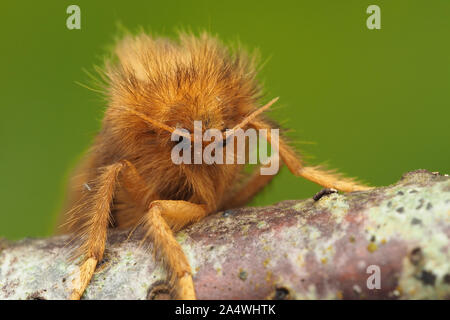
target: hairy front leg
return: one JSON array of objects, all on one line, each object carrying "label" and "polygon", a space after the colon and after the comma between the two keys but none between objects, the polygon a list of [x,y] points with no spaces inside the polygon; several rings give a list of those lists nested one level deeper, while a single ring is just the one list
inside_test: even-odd
[{"label": "hairy front leg", "polygon": [[245,205],[249,202],[261,191],[271,182],[275,175],[260,175],[260,167],[258,167],[249,179],[226,199],[223,204],[220,208],[220,210],[224,210],[241,207]]},{"label": "hairy front leg", "polygon": [[190,223],[197,221],[206,216],[208,212],[206,206],[195,204],[185,201],[158,200],[151,203],[148,213],[144,216],[144,227],[146,231],[143,241],[150,240],[154,245],[154,251],[157,257],[161,258],[164,263],[169,276],[169,282],[174,289],[176,298],[183,300],[191,300],[196,299],[195,291],[192,276],[192,271],[186,256],[174,236],[173,230],[178,230]]},{"label": "hairy front leg", "polygon": [[114,196],[117,190],[117,181],[120,179],[125,187],[135,196],[134,200],[138,202],[141,197],[140,191],[145,190],[144,183],[134,167],[129,161],[124,160],[100,169],[99,176],[88,184],[89,188],[85,191],[78,204],[71,210],[67,224],[69,232],[72,232],[74,237],[83,238],[83,243],[75,255],[83,257],[78,275],[74,280],[70,299],[77,300],[81,298],[95,271],[97,264],[102,260],[105,248],[107,232],[108,227],[110,223],[110,214]]},{"label": "hairy front leg", "polygon": [[110,218],[110,206],[112,202],[114,194],[117,177],[123,165],[122,163],[117,163],[106,167],[102,173],[89,191],[90,195],[83,200],[85,201],[80,208],[86,210],[80,211],[74,218],[73,223],[82,222],[81,229],[75,231],[75,236],[84,238],[85,240],[79,250],[78,254],[83,256],[83,261],[80,267],[78,277],[73,280],[73,289],[70,296],[71,300],[79,300],[83,294],[95,271],[97,264],[102,259],[105,248],[107,230]]}]

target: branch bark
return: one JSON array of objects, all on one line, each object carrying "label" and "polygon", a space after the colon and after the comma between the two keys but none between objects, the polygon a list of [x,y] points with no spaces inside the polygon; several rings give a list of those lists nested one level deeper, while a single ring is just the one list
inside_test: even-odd
[{"label": "branch bark", "polygon": [[[177,234],[177,238],[186,253],[194,271],[194,279],[198,299],[450,299],[450,177],[419,170],[405,174],[397,184],[364,192],[326,195],[316,202],[312,199],[286,201],[267,207],[241,208],[215,214]],[[78,269],[75,262],[69,262],[68,257],[75,244],[68,245],[66,235],[44,239],[27,239],[12,243],[0,240],[0,299],[67,299],[73,277]],[[164,269],[152,259],[151,248],[139,248],[139,232],[127,241],[127,232],[110,231],[105,258],[85,294],[83,299],[159,299],[168,297]]]}]

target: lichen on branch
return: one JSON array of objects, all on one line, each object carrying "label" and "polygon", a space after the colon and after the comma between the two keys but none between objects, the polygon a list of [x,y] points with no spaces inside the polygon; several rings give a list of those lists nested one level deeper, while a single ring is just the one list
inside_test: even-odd
[{"label": "lichen on branch", "polygon": [[[450,177],[422,170],[407,173],[397,184],[368,191],[343,194],[330,193],[317,201],[313,199],[286,201],[267,207],[247,207],[214,214],[178,233],[177,237],[193,268],[196,291],[199,299],[441,299],[450,299]],[[45,239],[26,239],[11,243],[0,240],[0,299],[67,299],[70,293],[71,283],[78,269],[76,263],[69,260],[69,254],[75,243],[67,246],[67,235]],[[163,267],[152,259],[151,248],[139,247],[139,232],[127,241],[127,233],[112,230],[109,234],[105,257],[83,297],[85,299],[155,299],[168,297]]]}]

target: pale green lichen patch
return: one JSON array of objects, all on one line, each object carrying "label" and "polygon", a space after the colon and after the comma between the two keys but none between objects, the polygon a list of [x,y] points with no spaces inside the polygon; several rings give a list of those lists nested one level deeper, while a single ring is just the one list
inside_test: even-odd
[{"label": "pale green lichen patch", "polygon": [[267,228],[268,226],[267,222],[265,221],[260,221],[259,223],[258,221],[257,228],[262,229]]},{"label": "pale green lichen patch", "polygon": [[[396,186],[385,191],[387,200],[382,201],[379,206],[370,208],[367,229],[386,241],[393,239],[400,239],[411,244],[410,251],[420,249],[423,260],[419,267],[413,264],[408,257],[404,258],[402,272],[399,279],[399,285],[402,289],[403,294],[416,298],[443,298],[449,294],[447,289],[442,288],[445,276],[450,273],[450,256],[448,232],[447,228],[449,216],[448,203],[449,197],[448,193],[439,192],[450,185],[449,179],[437,183],[424,186],[409,185],[405,186]],[[420,196],[416,197],[419,191]]]},{"label": "pale green lichen patch", "polygon": [[[186,255],[193,271],[194,276],[201,266],[206,264],[213,266],[219,276],[223,273],[223,266],[227,258],[227,253],[231,250],[233,246],[232,242],[219,245],[215,245],[207,251],[203,250],[203,246],[198,242],[194,242],[191,238],[190,241],[186,241],[182,246],[183,251]],[[207,246],[206,244],[203,245]]]},{"label": "pale green lichen patch", "polygon": [[336,223],[341,223],[344,219],[347,214],[349,209],[349,205],[345,196],[338,194],[333,194],[333,195],[321,198],[320,200],[316,202],[316,206],[324,209],[331,213],[331,218],[335,220]]},{"label": "pale green lichen patch", "polygon": [[176,234],[176,238],[177,242],[182,243],[184,243],[187,237],[187,234],[183,231],[181,231]]},{"label": "pale green lichen patch", "polygon": [[299,202],[292,206],[291,208],[295,210],[295,211],[299,211],[300,212],[305,210],[309,204],[305,201],[301,202]]}]

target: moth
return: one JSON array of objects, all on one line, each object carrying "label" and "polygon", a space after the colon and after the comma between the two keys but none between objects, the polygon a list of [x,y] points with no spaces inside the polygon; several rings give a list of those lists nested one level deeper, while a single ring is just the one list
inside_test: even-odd
[{"label": "moth", "polygon": [[[191,139],[192,135],[180,134],[179,127],[194,132],[194,121],[202,121],[203,129],[215,128],[224,133],[224,138],[209,142],[225,145],[237,129],[268,130],[267,139],[270,143],[270,130],[278,126],[263,113],[275,100],[261,107],[262,89],[257,79],[257,59],[242,49],[229,49],[217,37],[204,33],[197,35],[181,32],[175,40],[142,34],[125,36],[116,46],[114,62],[108,62],[102,72],[108,104],[104,116],[101,129],[70,180],[67,202],[67,214],[63,215],[63,232],[73,234],[81,243],[76,254],[80,259],[79,274],[72,284],[71,300],[81,298],[104,254],[108,228],[130,229],[138,227],[143,229],[143,242],[151,242],[158,259],[164,263],[175,299],[196,299],[196,294],[190,265],[182,249],[174,237],[174,233],[212,213],[245,205],[273,179],[274,175],[264,175],[256,168],[252,174],[245,171],[245,165],[236,162],[231,164],[186,163],[174,164],[170,153],[181,138]],[[305,178],[322,186],[346,192],[369,189],[354,180],[319,167],[305,166],[299,155],[282,135],[277,147],[280,163],[286,165],[293,175]]]}]

